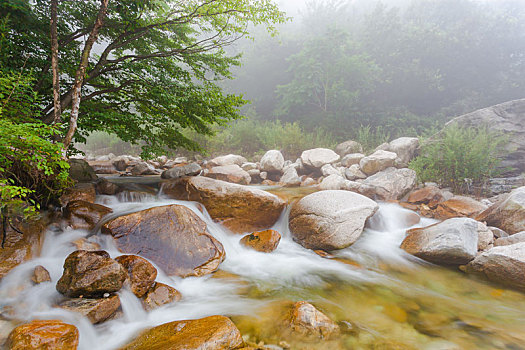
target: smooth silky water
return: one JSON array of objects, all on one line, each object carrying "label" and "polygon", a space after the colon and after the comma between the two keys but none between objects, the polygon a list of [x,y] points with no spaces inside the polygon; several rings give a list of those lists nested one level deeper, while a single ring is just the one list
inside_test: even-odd
[{"label": "smooth silky water", "polygon": [[[165,275],[160,269],[157,280],[172,286],[182,292],[183,300],[149,312],[144,311],[139,300],[128,290],[123,289],[118,293],[122,306],[122,317],[94,326],[79,314],[54,307],[61,296],[55,289],[65,258],[75,250],[73,242],[84,237],[99,244],[114,258],[122,254],[116,248],[110,236],[100,234],[99,228],[90,233],[84,230],[47,231],[41,256],[14,269],[0,283],[0,307],[3,316],[17,320],[60,319],[77,326],[80,332],[80,349],[116,349],[130,341],[143,329],[176,320],[199,318],[218,314],[230,316],[246,338],[255,343],[276,344],[285,341],[294,349],[525,349],[525,295],[477,280],[458,271],[427,264],[403,252],[399,247],[409,226],[410,212],[395,204],[383,203],[356,244],[349,248],[336,252],[332,258],[324,258],[294,242],[288,229],[288,209],[284,212],[273,228],[283,235],[276,252],[266,254],[247,249],[239,244],[240,235],[233,234],[219,224],[213,222],[202,206],[195,203],[168,199],[151,193],[128,194],[117,196],[98,196],[98,202],[114,209],[113,217],[157,206],[176,204],[187,206],[207,223],[209,232],[223,244],[226,252],[226,259],[215,274],[203,277],[182,279]],[[280,321],[287,313],[293,301],[308,300],[347,330],[339,337],[330,340],[294,338]],[[50,273],[53,282],[32,286],[30,275],[36,265],[43,265]],[[281,194],[294,199],[312,191],[302,189],[292,190],[286,189]],[[414,227],[429,225],[435,221],[423,219]]]}]

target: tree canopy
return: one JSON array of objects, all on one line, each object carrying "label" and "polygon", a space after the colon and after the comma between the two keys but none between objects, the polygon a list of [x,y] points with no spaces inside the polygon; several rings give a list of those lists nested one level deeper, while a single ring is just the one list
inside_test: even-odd
[{"label": "tree canopy", "polygon": [[[144,142],[144,153],[149,154],[169,148],[185,147],[193,149],[199,146],[183,135],[182,130],[191,129],[200,133],[210,133],[210,125],[220,125],[239,117],[238,108],[245,103],[241,96],[224,93],[218,82],[231,77],[230,68],[239,64],[239,55],[228,55],[224,48],[247,34],[252,25],[264,25],[272,32],[275,24],[286,20],[283,14],[270,0],[190,0],[186,1],[164,0],[123,0],[109,1],[104,21],[90,55],[83,79],[81,100],[76,139],[81,140],[89,131],[102,130],[115,134],[125,141]],[[49,25],[50,10],[49,1],[7,0],[0,5],[1,23],[1,69],[32,71],[35,78],[34,91],[41,96],[41,106],[38,118],[47,125],[53,122],[52,82]],[[60,100],[65,122],[72,104],[75,76],[85,39],[92,29],[99,10],[99,1],[58,1],[58,28],[60,87]]]}]

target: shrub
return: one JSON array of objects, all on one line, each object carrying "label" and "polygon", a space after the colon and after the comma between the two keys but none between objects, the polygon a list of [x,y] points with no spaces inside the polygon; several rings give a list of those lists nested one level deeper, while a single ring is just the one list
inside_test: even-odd
[{"label": "shrub", "polygon": [[449,126],[436,136],[422,141],[421,155],[410,163],[410,167],[416,171],[419,181],[423,182],[430,181],[435,182],[442,186],[450,187],[456,192],[466,192],[471,182],[477,184],[483,184],[490,178],[497,175],[501,171],[498,167],[505,152],[503,146],[505,139],[503,135],[488,131],[486,127],[474,128],[464,128],[454,124]]},{"label": "shrub", "polygon": [[363,151],[366,153],[369,153],[382,144],[390,141],[390,133],[381,126],[377,126],[376,128],[372,129],[370,125],[365,126],[361,125],[358,129],[356,135],[356,141],[360,143],[363,147]]}]

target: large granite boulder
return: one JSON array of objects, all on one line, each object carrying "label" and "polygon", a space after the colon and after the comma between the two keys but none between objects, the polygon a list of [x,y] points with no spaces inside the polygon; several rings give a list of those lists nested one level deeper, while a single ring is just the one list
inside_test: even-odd
[{"label": "large granite boulder", "polygon": [[335,152],[342,157],[344,157],[349,154],[356,153],[361,153],[363,152],[363,148],[361,144],[357,142],[352,140],[348,140],[337,145],[335,149]]},{"label": "large granite boulder", "polygon": [[183,178],[165,182],[162,187],[164,193],[174,199],[196,201],[203,204],[212,218],[237,233],[250,232],[262,230],[269,228],[278,220],[286,204],[282,199],[265,191],[246,186],[238,185],[203,177],[195,177],[191,178]]},{"label": "large granite boulder", "polygon": [[477,220],[487,222],[488,225],[497,227],[505,231],[511,235],[525,230],[525,187],[521,187],[516,189],[495,203],[476,217]]},{"label": "large granite boulder", "polygon": [[332,150],[323,148],[318,148],[314,149],[303,151],[300,158],[302,162],[303,166],[312,169],[319,169],[327,164],[331,164],[337,162],[340,158],[340,156]]},{"label": "large granite boulder", "polygon": [[378,204],[368,198],[356,193],[348,191],[328,190],[314,193],[304,197],[293,205],[290,213],[289,222],[290,229],[294,239],[306,248],[327,250],[340,249],[350,246],[360,237],[366,222],[378,209]]},{"label": "large granite boulder", "polygon": [[368,156],[361,159],[359,163],[361,169],[364,173],[368,175],[372,175],[395,165],[397,154],[392,152],[381,150],[377,150],[372,154]]},{"label": "large granite boulder", "polygon": [[183,277],[192,276],[200,276],[214,272],[225,258],[224,248],[221,243],[208,233],[206,225],[195,213],[186,207],[179,205],[168,205],[153,208],[118,217],[104,224],[102,228],[102,233],[111,234],[115,240],[119,250],[128,254],[139,254],[155,263],[165,272],[170,275],[175,275]]},{"label": "large granite boulder", "polygon": [[56,288],[59,292],[69,297],[101,297],[103,294],[116,292],[121,289],[126,278],[126,273],[123,267],[117,262],[111,258],[107,252],[103,251],[89,251],[77,250],[69,255],[64,262],[64,271],[62,276],[57,283]]},{"label": "large granite boulder", "polygon": [[200,174],[202,170],[201,166],[196,163],[192,163],[188,164],[182,164],[176,165],[172,168],[161,173],[161,179],[175,179],[186,176],[196,176]]},{"label": "large granite boulder", "polygon": [[98,178],[94,170],[88,163],[88,162],[83,159],[76,159],[72,158],[67,161],[70,167],[69,172],[69,176],[74,180],[81,182],[90,182],[95,180]]},{"label": "large granite boulder", "polygon": [[415,171],[407,168],[398,169],[393,167],[390,167],[367,178],[363,182],[363,184],[373,187],[375,190],[376,198],[384,200],[397,200],[402,198],[414,188],[417,182],[417,176]]},{"label": "large granite boulder", "polygon": [[319,186],[320,189],[324,191],[325,190],[340,190],[347,189],[347,184],[348,180],[344,179],[342,175],[338,174],[334,174],[326,177],[322,180]]},{"label": "large granite boulder", "polygon": [[475,127],[486,126],[489,130],[498,131],[509,137],[505,148],[509,151],[500,167],[504,169],[509,167],[515,170],[507,171],[506,175],[518,175],[525,172],[525,136],[525,99],[521,99],[507,102],[475,111],[452,119],[445,127],[454,124],[465,127]]},{"label": "large granite boulder", "polygon": [[202,319],[177,321],[164,324],[145,331],[129,344],[121,349],[124,350],[174,349],[195,350],[217,350],[238,349],[244,343],[240,332],[229,318],[222,316],[211,316]]},{"label": "large granite boulder", "polygon": [[71,350],[77,349],[79,342],[79,333],[76,327],[58,320],[35,320],[17,327],[10,333],[6,345],[6,349],[15,350],[34,350],[38,349]]},{"label": "large granite boulder", "polygon": [[480,274],[492,281],[525,291],[525,242],[508,245],[495,247],[483,253],[478,256],[465,267],[467,272]]},{"label": "large granite boulder", "polygon": [[112,209],[99,204],[91,203],[80,200],[69,202],[64,210],[64,218],[66,219],[73,229],[83,229],[92,230],[103,217],[113,212]]},{"label": "large granite boulder", "polygon": [[210,163],[214,166],[219,166],[236,165],[241,166],[248,161],[243,156],[230,154],[223,156],[217,157],[211,160]]},{"label": "large granite boulder", "polygon": [[486,230],[477,221],[467,218],[452,218],[437,224],[422,228],[415,228],[408,231],[406,237],[401,244],[401,248],[407,252],[424,260],[438,264],[445,265],[459,265],[466,264],[475,258],[478,251],[478,244],[480,233],[484,234]]},{"label": "large granite boulder", "polygon": [[240,166],[234,164],[232,165],[218,166],[211,168],[205,176],[211,178],[218,180],[239,184],[246,185],[250,184],[251,180],[251,177],[249,173],[243,170]]},{"label": "large granite boulder", "polygon": [[284,165],[284,158],[282,154],[279,150],[271,150],[266,152],[260,161],[260,170],[270,173],[281,173],[283,169]]}]

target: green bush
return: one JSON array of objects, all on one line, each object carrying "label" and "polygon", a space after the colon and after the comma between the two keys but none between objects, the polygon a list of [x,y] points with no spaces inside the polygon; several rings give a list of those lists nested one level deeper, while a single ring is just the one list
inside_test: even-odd
[{"label": "green bush", "polygon": [[501,170],[498,167],[505,152],[503,146],[505,139],[503,135],[488,131],[486,127],[474,128],[464,128],[453,124],[434,137],[421,141],[421,155],[410,163],[410,168],[416,171],[418,178],[420,182],[435,182],[442,186],[450,187],[456,192],[467,192],[470,182],[483,185],[490,178],[498,175]]},{"label": "green bush", "polygon": [[361,125],[357,130],[355,140],[360,143],[363,147],[363,151],[368,154],[380,145],[390,141],[390,133],[381,126],[377,126],[376,128],[372,129],[370,125],[365,126]]}]

